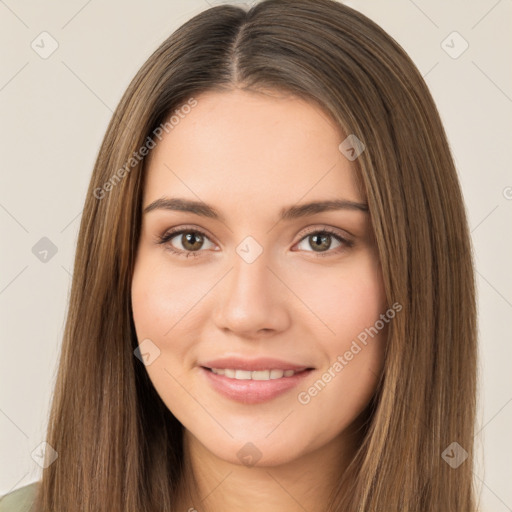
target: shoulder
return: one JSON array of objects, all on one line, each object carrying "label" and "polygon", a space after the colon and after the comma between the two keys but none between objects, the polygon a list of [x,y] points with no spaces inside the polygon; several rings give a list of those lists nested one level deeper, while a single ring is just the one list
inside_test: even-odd
[{"label": "shoulder", "polygon": [[35,482],[24,486],[0,497],[0,512],[28,512],[30,511],[38,489],[39,482]]}]

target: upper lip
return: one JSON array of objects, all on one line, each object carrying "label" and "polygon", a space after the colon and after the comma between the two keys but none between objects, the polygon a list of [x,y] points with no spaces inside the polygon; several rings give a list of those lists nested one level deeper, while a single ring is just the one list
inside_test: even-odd
[{"label": "upper lip", "polygon": [[270,369],[290,370],[299,371],[311,368],[313,368],[307,365],[299,365],[273,358],[261,358],[251,359],[235,357],[228,357],[206,361],[199,365],[207,368],[228,369],[235,369],[250,371],[258,371]]}]

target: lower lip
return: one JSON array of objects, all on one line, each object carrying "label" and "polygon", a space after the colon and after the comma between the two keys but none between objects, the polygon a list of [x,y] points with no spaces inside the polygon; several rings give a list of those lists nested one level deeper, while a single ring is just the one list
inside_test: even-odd
[{"label": "lower lip", "polygon": [[226,397],[235,401],[248,404],[254,404],[266,402],[286,392],[295,387],[309,375],[314,370],[307,370],[297,373],[290,377],[283,377],[278,379],[262,380],[241,380],[229,378],[222,375],[219,375],[201,366],[200,369],[214,389]]}]

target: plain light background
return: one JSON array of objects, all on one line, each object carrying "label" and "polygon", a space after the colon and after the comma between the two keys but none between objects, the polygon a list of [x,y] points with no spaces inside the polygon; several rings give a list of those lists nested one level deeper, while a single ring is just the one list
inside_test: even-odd
[{"label": "plain light background", "polygon": [[[0,223],[2,230],[0,285],[1,344],[0,373],[0,495],[40,479],[43,471],[31,456],[45,439],[47,418],[54,385],[70,287],[75,246],[86,191],[98,150],[113,111],[136,71],[165,38],[188,19],[211,6],[229,2],[213,0],[156,0],[150,2],[82,0],[38,3],[34,0],[0,0],[0,66],[1,150]],[[512,201],[511,147],[512,125],[512,82],[510,60],[512,37],[512,4],[510,0],[445,1],[407,0],[354,0],[345,2],[375,21],[400,43],[415,62],[434,96],[448,135],[465,197],[474,247],[479,301],[480,389],[476,447],[475,483],[480,490],[482,511],[512,512],[512,396],[510,320],[512,311],[511,239]],[[44,236],[51,240],[57,252],[42,262],[33,248]],[[59,46],[48,58],[39,54],[52,49],[51,44]]]}]

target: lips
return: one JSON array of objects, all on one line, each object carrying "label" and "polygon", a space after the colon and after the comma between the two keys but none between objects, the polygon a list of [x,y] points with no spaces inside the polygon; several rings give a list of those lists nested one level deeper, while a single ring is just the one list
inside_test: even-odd
[{"label": "lips", "polygon": [[285,361],[271,358],[245,359],[232,357],[206,361],[200,364],[201,373],[212,388],[225,397],[235,401],[247,404],[256,404],[268,401],[290,390],[295,387],[314,370],[314,368]]}]

